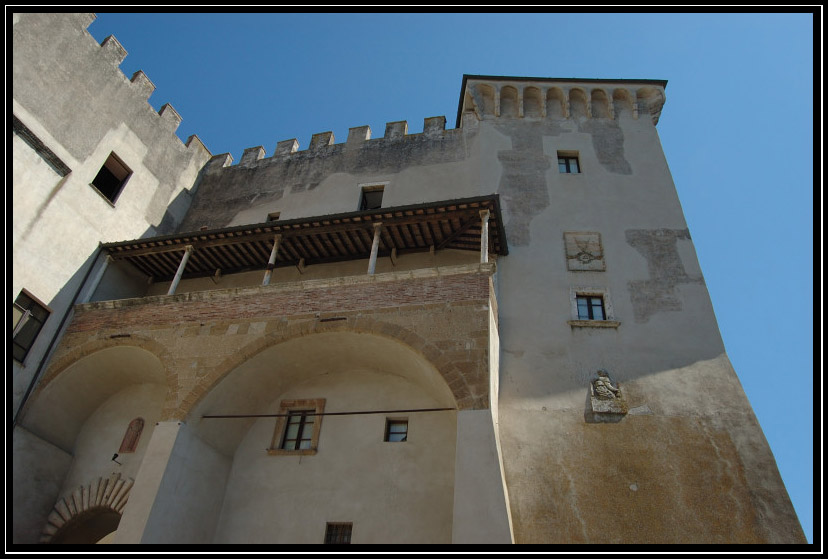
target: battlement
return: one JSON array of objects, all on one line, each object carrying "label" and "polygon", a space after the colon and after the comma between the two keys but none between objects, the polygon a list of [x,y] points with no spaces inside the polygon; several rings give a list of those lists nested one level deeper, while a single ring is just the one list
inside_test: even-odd
[{"label": "battlement", "polygon": [[657,124],[665,99],[666,80],[619,80],[539,78],[464,75],[457,120],[460,128],[462,115],[473,114],[479,120],[502,118],[553,119],[594,119],[617,120],[626,116],[636,120],[641,115],[650,115],[653,125]]},{"label": "battlement", "polygon": [[[99,45],[99,56],[104,63],[112,66],[125,81],[129,82],[131,90],[135,93],[136,97],[142,97],[151,109],[149,99],[157,87],[142,70],[136,71],[129,80],[119,67],[129,53],[114,35],[108,35]],[[175,133],[182,120],[181,116],[170,103],[165,103],[158,111],[154,111],[158,117],[158,126],[165,128],[181,142]],[[95,13],[79,13],[77,14],[62,14],[69,19],[73,18],[88,38],[95,40],[89,33],[87,28],[95,21],[96,17]],[[186,147],[197,146],[206,150],[202,141],[192,134],[186,141],[181,143]]]},{"label": "battlement", "polygon": [[[445,130],[446,116],[424,118],[423,132],[409,135],[407,121],[386,122],[384,137],[372,139],[370,125],[349,128],[348,136],[345,142],[335,143],[334,133],[330,131],[313,134],[306,150],[299,150],[299,142],[295,139],[278,141],[271,157],[266,157],[266,151],[262,145],[246,148],[237,166],[250,166],[271,161],[281,161],[294,156],[298,157],[328,155],[335,152],[363,147],[366,142],[377,146],[392,143],[423,140],[429,141],[438,140],[445,136],[460,133],[457,129]],[[230,153],[216,154],[207,164],[208,168],[227,167],[233,165],[233,159]]]}]

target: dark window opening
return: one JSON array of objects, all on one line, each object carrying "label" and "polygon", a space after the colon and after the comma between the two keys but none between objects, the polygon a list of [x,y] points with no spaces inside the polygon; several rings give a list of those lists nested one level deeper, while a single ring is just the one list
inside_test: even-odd
[{"label": "dark window opening", "polygon": [[313,414],[315,410],[299,410],[295,411],[289,411],[283,438],[281,448],[285,450],[289,450],[310,449],[312,444],[313,425],[315,417]]},{"label": "dark window opening", "polygon": [[404,442],[407,440],[408,422],[407,420],[398,420],[386,419],[386,425],[384,441],[389,442]]},{"label": "dark window opening", "polygon": [[558,152],[558,158],[559,172],[566,174],[576,174],[580,172],[578,156],[574,154],[569,154]]},{"label": "dark window opening", "polygon": [[325,544],[351,544],[352,523],[343,523],[340,522],[336,523],[326,523]]},{"label": "dark window opening", "polygon": [[599,295],[577,295],[576,297],[578,316],[578,320],[605,320],[605,313],[603,297]]},{"label": "dark window opening", "polygon": [[114,204],[122,190],[127,180],[131,174],[131,170],[127,167],[112,152],[109,156],[92,182],[92,186],[102,195]]},{"label": "dark window opening", "polygon": [[272,212],[267,215],[267,220],[265,221],[274,221],[279,220],[280,216],[280,212]]},{"label": "dark window opening", "polygon": [[21,292],[13,304],[13,358],[19,362],[23,363],[50,313],[48,309],[25,292]]},{"label": "dark window opening", "polygon": [[362,189],[362,192],[359,209],[360,211],[377,209],[381,208],[383,193],[383,187],[370,187]]}]

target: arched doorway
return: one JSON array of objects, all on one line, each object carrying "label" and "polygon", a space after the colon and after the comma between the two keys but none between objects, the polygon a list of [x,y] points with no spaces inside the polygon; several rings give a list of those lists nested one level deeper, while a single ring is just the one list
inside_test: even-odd
[{"label": "arched doorway", "polygon": [[121,517],[119,513],[107,507],[94,507],[80,513],[72,518],[55,533],[49,543],[56,544],[93,544],[98,543],[117,530]]}]

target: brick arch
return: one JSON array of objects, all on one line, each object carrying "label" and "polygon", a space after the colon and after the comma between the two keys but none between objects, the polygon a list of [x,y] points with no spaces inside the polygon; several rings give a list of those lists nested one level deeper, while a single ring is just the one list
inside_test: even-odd
[{"label": "brick arch", "polygon": [[108,478],[100,477],[85,485],[80,486],[69,495],[58,499],[48,517],[39,539],[39,543],[51,543],[54,537],[64,529],[71,525],[73,521],[83,517],[85,513],[98,510],[109,510],[121,515],[130,495],[134,482],[132,478],[122,479],[117,472]]},{"label": "brick arch", "polygon": [[203,377],[184,398],[180,400],[180,404],[167,403],[162,414],[162,420],[184,420],[202,399],[226,376],[243,363],[266,349],[293,339],[320,333],[337,332],[347,332],[369,334],[391,339],[418,353],[437,370],[446,383],[453,396],[458,409],[488,409],[488,378],[482,391],[480,384],[472,382],[470,371],[433,344],[424,339],[411,329],[365,316],[357,318],[351,325],[344,321],[328,322],[309,321],[287,325],[285,328],[274,331],[240,348],[214,368],[212,373]]},{"label": "brick arch", "polygon": [[[127,337],[107,338],[99,338],[93,339],[74,347],[61,354],[51,361],[36,390],[40,391],[53,381],[64,371],[85,357],[89,356],[102,350],[118,347],[134,347],[146,350],[158,359],[163,369],[167,387],[175,386],[176,374],[171,368],[172,361],[170,352],[165,345],[154,340],[140,336],[131,335]],[[63,340],[62,347],[71,344],[71,340]]]}]

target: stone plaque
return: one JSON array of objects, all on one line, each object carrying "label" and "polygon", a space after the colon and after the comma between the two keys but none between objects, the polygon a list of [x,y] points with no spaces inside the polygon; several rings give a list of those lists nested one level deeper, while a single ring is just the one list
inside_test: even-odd
[{"label": "stone plaque", "polygon": [[603,250],[600,233],[594,232],[564,232],[565,250],[568,270],[573,271],[605,271],[605,264]]}]

